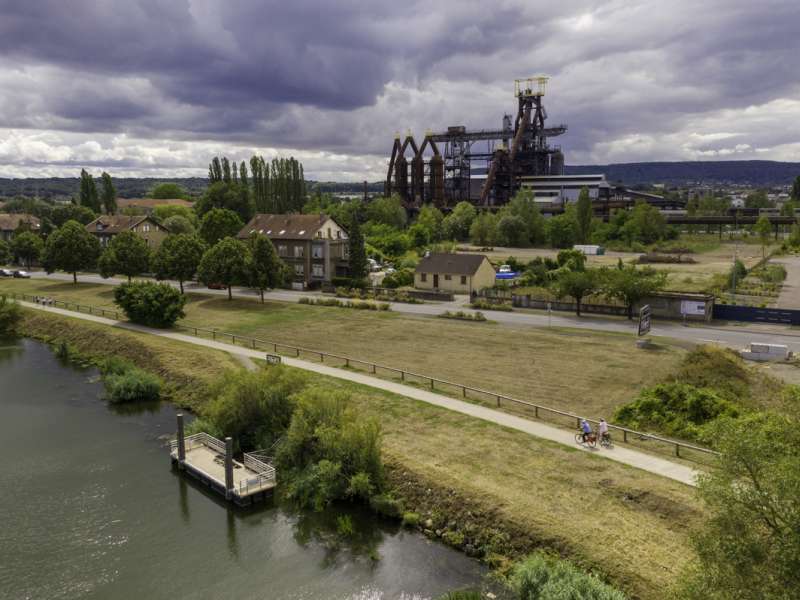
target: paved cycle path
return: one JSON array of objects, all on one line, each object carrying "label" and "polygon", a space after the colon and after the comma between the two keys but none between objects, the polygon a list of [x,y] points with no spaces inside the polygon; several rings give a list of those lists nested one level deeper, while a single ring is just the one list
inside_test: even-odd
[{"label": "paved cycle path", "polygon": [[[390,392],[520,431],[539,438],[576,448],[574,433],[543,423],[522,418],[497,410],[406,385],[360,373],[294,358],[282,356],[282,362],[290,366]],[[126,322],[25,302],[20,302],[25,307],[166,338],[223,351],[234,355],[251,358],[265,358],[265,352],[165,330],[155,329]],[[617,446],[611,449],[590,449],[580,446],[582,450],[597,456],[612,460],[693,486],[699,472],[691,467],[631,449]]]}]

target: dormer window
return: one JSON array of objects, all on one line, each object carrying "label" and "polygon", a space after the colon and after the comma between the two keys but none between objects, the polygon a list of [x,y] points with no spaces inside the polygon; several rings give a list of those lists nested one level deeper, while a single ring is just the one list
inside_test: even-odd
[{"label": "dormer window", "polygon": [[299,235],[301,236],[305,234],[305,230],[300,230],[298,234]]},{"label": "dormer window", "polygon": [[102,222],[98,222],[96,225],[97,232],[98,231],[102,231],[104,228],[104,226]]},{"label": "dormer window", "polygon": [[283,235],[285,232],[285,230],[280,230],[279,234],[277,235]]}]

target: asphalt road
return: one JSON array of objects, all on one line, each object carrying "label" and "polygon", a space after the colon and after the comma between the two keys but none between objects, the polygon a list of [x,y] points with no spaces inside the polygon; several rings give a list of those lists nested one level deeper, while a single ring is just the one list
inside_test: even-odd
[{"label": "asphalt road", "polygon": [[[651,331],[651,337],[665,337],[699,344],[713,343],[736,349],[746,348],[752,341],[787,345],[793,352],[800,353],[800,332],[794,333],[789,326],[742,324],[716,326],[712,325],[684,325],[680,323],[665,321],[654,321]],[[633,339],[636,335],[637,322],[620,318],[587,316],[577,317],[571,314],[554,312],[549,317],[545,311],[505,312],[483,310],[487,317],[499,323],[513,326],[552,327],[574,328],[630,334]],[[426,316],[436,316],[447,310],[465,310],[464,305],[468,300],[464,297],[453,302],[416,304],[390,303],[393,312]],[[275,290],[265,294],[265,299],[294,302],[310,293],[287,290]],[[196,284],[185,284],[186,293],[227,296],[227,290],[212,290]],[[78,281],[109,285],[117,285],[125,280],[115,278],[104,279],[97,275],[80,275]],[[72,281],[72,275],[60,273],[48,274],[42,272],[33,272],[31,277],[65,281]],[[248,288],[233,288],[233,296],[250,298],[257,297],[257,293]],[[173,286],[178,287],[177,282],[170,282]]]}]

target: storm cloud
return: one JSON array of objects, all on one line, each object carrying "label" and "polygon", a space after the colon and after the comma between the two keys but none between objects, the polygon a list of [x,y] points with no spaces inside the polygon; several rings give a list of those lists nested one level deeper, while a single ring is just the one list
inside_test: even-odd
[{"label": "storm cloud", "polygon": [[204,175],[209,157],[216,152],[242,159],[253,153],[299,156],[311,177],[338,180],[381,179],[394,132],[410,129],[418,136],[458,123],[474,128],[499,126],[503,114],[514,110],[513,79],[538,73],[552,76],[546,102],[551,122],[567,122],[570,132],[560,140],[570,163],[737,158],[800,160],[800,74],[795,56],[800,55],[800,5],[795,1],[705,0],[562,1],[558,3],[500,0],[491,3],[450,0],[437,2],[271,1],[243,0],[221,3],[210,0],[43,0],[28,2],[0,0],[0,176],[72,175],[82,166],[123,175]]}]

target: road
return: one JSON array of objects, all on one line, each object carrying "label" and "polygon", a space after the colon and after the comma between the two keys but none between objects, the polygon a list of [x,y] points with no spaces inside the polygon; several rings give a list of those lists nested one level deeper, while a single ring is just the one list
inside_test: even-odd
[{"label": "road", "polygon": [[[685,326],[680,323],[665,321],[654,321],[651,332],[651,337],[663,337],[687,341],[696,344],[713,343],[736,349],[747,347],[752,342],[764,342],[786,344],[794,353],[800,353],[800,332],[794,334],[789,327],[753,324],[728,326],[694,325]],[[526,311],[507,312],[495,311],[482,311],[491,319],[499,323],[512,326],[555,327],[586,329],[635,335],[636,323],[619,318],[581,317],[564,313],[555,313],[549,316],[544,312]],[[391,303],[391,310],[399,313],[426,316],[436,316],[447,310],[464,310],[466,298],[452,302],[416,304]],[[265,294],[265,299],[289,302],[294,302],[310,293],[286,290],[275,290]],[[105,279],[97,275],[80,275],[78,281],[116,286],[125,280],[113,278]],[[227,296],[227,290],[213,290],[194,284],[186,284],[186,293]],[[56,273],[49,275],[43,272],[33,272],[32,277],[71,282],[72,276],[68,274]],[[257,294],[252,290],[245,288],[233,288],[233,294],[237,297],[254,298]],[[178,282],[168,282],[177,288]]]},{"label": "road", "polygon": [[771,262],[783,265],[787,272],[787,276],[784,282],[779,296],[775,305],[778,308],[791,309],[800,309],[800,257],[794,256],[788,256],[771,260]]},{"label": "road", "polygon": [[[413,387],[364,374],[288,357],[282,357],[282,361],[289,366],[348,381],[400,395],[523,432],[538,438],[576,448],[573,432],[561,429],[539,422],[529,420],[496,410]],[[255,358],[264,358],[263,352],[165,330],[155,329],[106,318],[23,302],[25,307],[129,330],[223,351],[248,360]],[[591,449],[580,447],[585,452],[644,470],[689,485],[694,485],[699,472],[691,467],[624,447],[616,446],[611,449]]]}]

